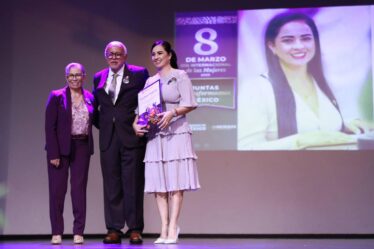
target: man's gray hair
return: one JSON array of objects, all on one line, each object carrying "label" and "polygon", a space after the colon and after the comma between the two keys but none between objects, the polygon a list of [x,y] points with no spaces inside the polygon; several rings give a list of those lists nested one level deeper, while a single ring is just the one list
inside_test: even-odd
[{"label": "man's gray hair", "polygon": [[122,42],[118,41],[111,41],[110,44],[109,42],[105,48],[104,52],[104,56],[107,57],[107,49],[108,51],[109,47],[113,47],[113,46],[117,47],[121,47],[123,49],[124,53],[124,55],[127,55],[127,49],[126,47]]}]

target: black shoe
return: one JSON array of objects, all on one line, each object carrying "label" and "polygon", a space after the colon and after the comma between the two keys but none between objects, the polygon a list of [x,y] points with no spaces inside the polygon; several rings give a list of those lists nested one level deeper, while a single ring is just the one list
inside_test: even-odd
[{"label": "black shoe", "polygon": [[108,231],[108,232],[103,241],[104,244],[120,244],[121,242],[121,233],[116,231]]},{"label": "black shoe", "polygon": [[142,238],[141,233],[136,231],[132,231],[131,233],[130,231],[129,242],[131,244],[142,244],[143,242]]}]

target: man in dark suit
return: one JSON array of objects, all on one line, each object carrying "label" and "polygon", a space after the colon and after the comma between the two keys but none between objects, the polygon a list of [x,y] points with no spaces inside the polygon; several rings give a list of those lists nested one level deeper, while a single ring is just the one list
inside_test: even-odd
[{"label": "man in dark suit", "polygon": [[96,102],[97,116],[94,120],[94,125],[100,130],[99,134],[100,154],[104,188],[104,206],[106,227],[108,232],[103,242],[107,244],[121,243],[122,228],[127,224],[131,244],[142,244],[141,234],[144,226],[143,219],[144,175],[144,166],[143,162],[145,150],[145,139],[136,136],[132,126],[135,116],[135,110],[138,104],[137,99],[138,92],[143,89],[146,80],[149,76],[147,69],[140,67],[126,64],[127,56],[127,49],[123,43],[116,41],[112,41],[105,47],[105,57],[109,67],[95,74],[94,79],[94,88],[93,92]]}]

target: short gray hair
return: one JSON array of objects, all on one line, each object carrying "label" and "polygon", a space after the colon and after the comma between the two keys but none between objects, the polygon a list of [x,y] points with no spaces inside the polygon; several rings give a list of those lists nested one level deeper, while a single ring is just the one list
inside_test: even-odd
[{"label": "short gray hair", "polygon": [[127,55],[127,49],[126,47],[122,42],[118,41],[112,41],[106,45],[104,52],[104,57],[106,57],[107,53],[107,49],[108,51],[109,47],[113,47],[113,46],[117,47],[121,47],[123,50],[125,55]]},{"label": "short gray hair", "polygon": [[85,69],[83,65],[82,64],[75,62],[71,62],[73,63],[69,63],[66,67],[65,70],[65,74],[68,75],[70,71],[71,68],[75,67],[80,68],[81,71],[83,75],[87,74],[85,73]]}]

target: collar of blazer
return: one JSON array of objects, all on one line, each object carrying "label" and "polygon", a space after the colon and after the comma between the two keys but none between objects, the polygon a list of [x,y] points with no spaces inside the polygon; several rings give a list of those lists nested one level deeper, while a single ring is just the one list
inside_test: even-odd
[{"label": "collar of blazer", "polygon": [[[62,101],[64,106],[66,110],[71,110],[72,101],[71,98],[71,94],[70,90],[68,86],[67,86],[62,89]],[[90,93],[84,89],[82,88],[81,92],[82,90],[83,99],[86,105],[91,105],[93,104],[91,100],[89,95]]]},{"label": "collar of blazer", "polygon": [[62,94],[63,102],[65,110],[69,113],[68,118],[69,122],[71,122],[71,117],[72,113],[71,106],[72,105],[71,98],[70,88],[67,86],[63,88]]},{"label": "collar of blazer", "polygon": [[[65,109],[68,114],[67,116],[68,118],[67,120],[71,125],[72,121],[72,104],[70,88],[67,86],[62,89],[62,95],[61,93],[63,103]],[[93,104],[91,100],[89,95],[90,93],[84,89],[82,88],[83,99],[88,111],[90,122],[92,121],[93,115]]]},{"label": "collar of blazer", "polygon": [[67,108],[71,106],[71,95],[70,90],[68,86],[65,86],[63,89],[62,93],[63,101],[65,109],[69,109]]},{"label": "collar of blazer", "polygon": [[107,78],[109,73],[109,69],[107,69],[103,71],[101,77],[100,76],[100,81],[98,85],[97,89],[104,89],[105,87]]}]

